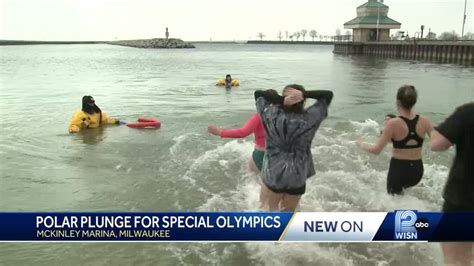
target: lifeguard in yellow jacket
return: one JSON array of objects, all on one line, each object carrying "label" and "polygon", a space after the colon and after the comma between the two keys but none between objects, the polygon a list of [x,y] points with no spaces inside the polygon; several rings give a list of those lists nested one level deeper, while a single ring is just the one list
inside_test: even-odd
[{"label": "lifeguard in yellow jacket", "polygon": [[82,99],[82,110],[75,113],[72,118],[68,129],[70,133],[75,133],[79,132],[82,128],[96,128],[102,125],[107,124],[122,124],[119,120],[112,117],[108,117],[105,113],[103,113],[99,107],[95,103],[95,99],[91,96],[84,96]]},{"label": "lifeguard in yellow jacket", "polygon": [[221,80],[218,80],[216,83],[217,86],[224,86],[228,89],[229,89],[234,86],[239,86],[240,84],[238,80],[233,80],[230,74],[227,74],[225,79]]}]

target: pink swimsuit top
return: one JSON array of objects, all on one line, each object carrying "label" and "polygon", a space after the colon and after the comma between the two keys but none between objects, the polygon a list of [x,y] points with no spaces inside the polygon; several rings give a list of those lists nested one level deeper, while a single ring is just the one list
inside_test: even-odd
[{"label": "pink swimsuit top", "polygon": [[252,133],[254,133],[255,139],[255,147],[259,150],[265,150],[265,133],[263,125],[260,117],[258,113],[254,113],[242,127],[238,129],[234,129],[222,130],[220,136],[223,138],[243,138],[248,136]]}]

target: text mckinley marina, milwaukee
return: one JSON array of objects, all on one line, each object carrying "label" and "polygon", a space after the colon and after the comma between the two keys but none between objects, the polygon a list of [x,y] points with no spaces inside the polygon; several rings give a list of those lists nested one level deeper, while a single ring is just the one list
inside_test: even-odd
[{"label": "text mckinley marina, milwaukee", "polygon": [[88,240],[88,238],[92,239],[97,240],[97,238],[127,238],[132,239],[155,238],[171,238],[170,231],[171,230],[107,230],[36,230],[36,238],[52,239],[53,240],[57,239],[70,238],[77,238],[81,240]]}]

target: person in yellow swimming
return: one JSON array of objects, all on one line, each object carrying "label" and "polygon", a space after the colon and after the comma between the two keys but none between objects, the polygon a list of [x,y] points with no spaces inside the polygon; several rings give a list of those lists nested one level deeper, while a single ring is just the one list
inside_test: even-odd
[{"label": "person in yellow swimming", "polygon": [[228,89],[229,89],[233,86],[238,86],[240,85],[238,80],[233,80],[230,74],[227,74],[225,79],[223,80],[218,80],[216,84],[218,86],[224,86]]},{"label": "person in yellow swimming", "polygon": [[82,128],[96,128],[104,124],[116,124],[118,125],[124,123],[116,119],[108,116],[104,113],[101,110],[95,103],[94,97],[90,96],[83,96],[82,101],[82,110],[75,112],[72,118],[68,129],[69,133],[75,133],[79,132]]}]

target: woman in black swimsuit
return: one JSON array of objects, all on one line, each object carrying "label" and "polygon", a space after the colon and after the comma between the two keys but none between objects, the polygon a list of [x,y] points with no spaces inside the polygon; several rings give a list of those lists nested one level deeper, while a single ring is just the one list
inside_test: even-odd
[{"label": "woman in black swimsuit", "polygon": [[379,154],[390,141],[393,143],[392,157],[390,164],[387,180],[387,192],[390,194],[402,194],[403,189],[414,186],[419,183],[423,175],[422,148],[423,142],[425,135],[429,135],[433,129],[431,123],[426,117],[418,115],[414,112],[413,108],[417,100],[417,93],[415,87],[410,85],[406,85],[398,88],[396,105],[400,115],[396,118],[389,120],[384,129],[376,144],[373,145],[365,143],[360,139],[357,142],[358,146],[368,152],[375,154]]}]

